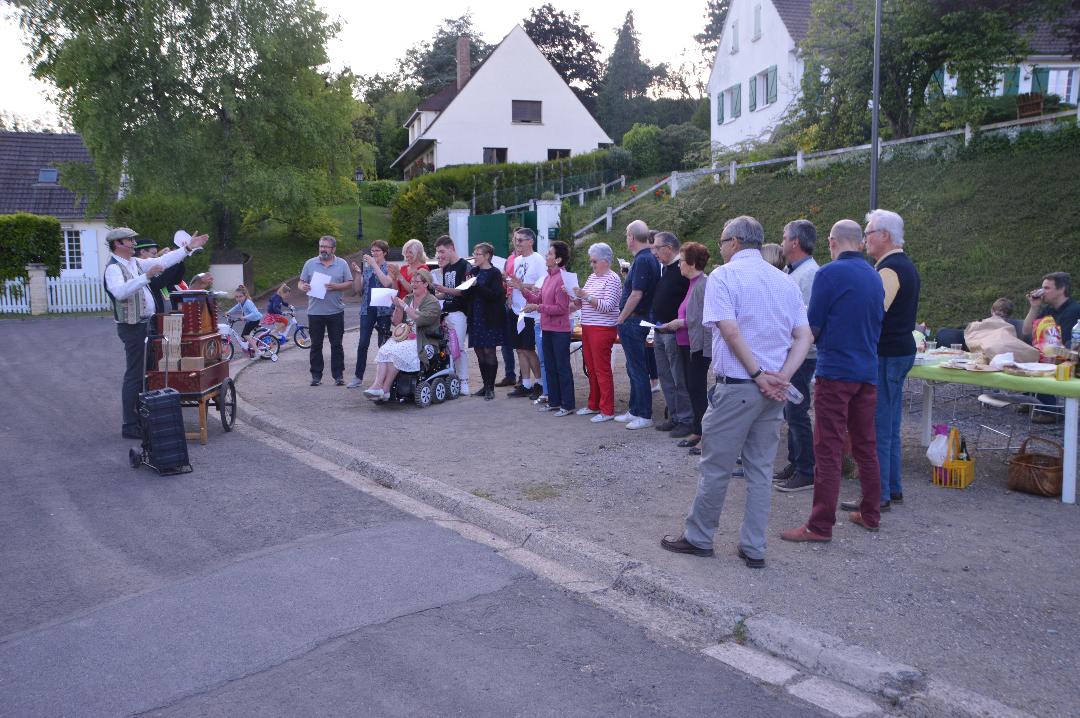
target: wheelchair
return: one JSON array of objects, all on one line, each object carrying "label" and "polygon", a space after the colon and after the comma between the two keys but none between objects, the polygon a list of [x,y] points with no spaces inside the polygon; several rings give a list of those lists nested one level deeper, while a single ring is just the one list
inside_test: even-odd
[{"label": "wheelchair", "polygon": [[421,408],[428,408],[432,403],[439,404],[449,399],[457,399],[461,394],[461,383],[454,370],[454,362],[449,349],[449,329],[443,320],[437,348],[432,346],[425,347],[427,354],[427,367],[422,362],[420,372],[399,372],[391,385],[389,396],[385,403],[390,404],[401,404],[411,401]]}]

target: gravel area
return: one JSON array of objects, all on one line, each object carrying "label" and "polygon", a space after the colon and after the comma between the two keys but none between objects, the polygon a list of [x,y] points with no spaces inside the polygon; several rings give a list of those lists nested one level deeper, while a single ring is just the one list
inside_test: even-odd
[{"label": "gravel area", "polygon": [[[932,486],[929,464],[917,439],[921,381],[909,381],[904,452],[904,502],[883,515],[881,533],[871,535],[841,519],[828,546],[780,542],[778,532],[803,523],[809,514],[812,492],[773,495],[767,570],[750,572],[734,554],[745,494],[739,479],[732,482],[712,559],[672,555],[658,547],[661,535],[678,532],[698,481],[697,461],[665,434],[651,429],[628,431],[618,423],[591,424],[586,417],[540,414],[527,399],[509,399],[501,389],[495,402],[469,397],[421,410],[413,406],[380,406],[366,400],[359,391],[332,386],[307,387],[307,353],[290,349],[277,363],[261,362],[238,381],[241,396],[288,425],[316,430],[480,496],[654,565],[687,585],[723,592],[726,597],[789,618],[921,668],[938,677],[1037,715],[1080,715],[1075,680],[1080,651],[1080,554],[1070,547],[1080,519],[1076,506],[1008,491],[1002,452],[976,452],[976,481],[964,491]],[[934,418],[955,421],[973,445],[979,423],[1014,426],[1020,439],[1035,428],[1013,410],[982,410],[973,388],[950,386],[938,390]],[[615,350],[617,411],[625,410],[627,388],[621,352]],[[574,355],[578,406],[584,406],[587,382]],[[346,333],[346,375],[351,372],[356,336]],[[663,415],[663,396],[654,393],[654,417]],[[845,484],[841,498],[855,498],[858,486]],[[481,384],[473,363],[473,389]],[[781,449],[776,468],[786,463]]]}]

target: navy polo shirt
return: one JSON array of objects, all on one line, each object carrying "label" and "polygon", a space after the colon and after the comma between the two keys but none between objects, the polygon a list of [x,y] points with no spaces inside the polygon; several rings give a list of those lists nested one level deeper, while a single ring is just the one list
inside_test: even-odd
[{"label": "navy polo shirt", "polygon": [[633,313],[634,316],[648,320],[652,319],[652,306],[657,284],[660,278],[660,264],[649,248],[645,248],[637,252],[623,286],[620,309],[624,308],[631,292],[637,290],[643,293]]},{"label": "navy polo shirt", "polygon": [[857,250],[840,253],[836,260],[821,267],[815,275],[808,312],[809,325],[816,337],[817,357],[816,376],[831,380],[876,384],[878,373],[878,345],[884,313],[884,288],[879,275]]}]

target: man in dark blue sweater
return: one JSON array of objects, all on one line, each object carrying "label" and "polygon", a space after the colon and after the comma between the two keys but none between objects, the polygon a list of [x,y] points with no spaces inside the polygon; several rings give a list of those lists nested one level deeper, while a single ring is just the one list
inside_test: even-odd
[{"label": "man in dark blue sweater", "polygon": [[[916,349],[913,335],[920,292],[920,276],[911,260],[904,252],[904,221],[897,213],[876,208],[866,215],[864,238],[867,253],[875,262],[875,267],[883,283],[885,312],[878,347],[877,409],[875,416],[877,448],[881,480],[881,510],[888,510],[892,503],[901,503],[903,499],[901,476],[901,440],[902,394],[905,378],[914,364]],[[845,502],[841,507],[846,510],[857,510],[857,502]]]},{"label": "man in dark blue sweater", "polygon": [[826,542],[831,540],[841,479],[845,433],[851,437],[852,452],[857,462],[863,494],[860,507],[849,515],[851,521],[871,531],[877,531],[880,515],[881,486],[874,425],[878,375],[878,347],[884,310],[884,290],[879,276],[861,254],[862,230],[854,220],[841,220],[832,227],[828,239],[833,261],[818,270],[814,279],[807,318],[817,347],[814,442],[815,467],[813,505],[809,520],[802,526],[781,533],[783,540],[802,542]]}]

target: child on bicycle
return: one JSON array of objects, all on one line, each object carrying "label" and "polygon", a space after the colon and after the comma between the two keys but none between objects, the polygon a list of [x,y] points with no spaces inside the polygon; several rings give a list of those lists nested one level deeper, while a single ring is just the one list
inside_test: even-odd
[{"label": "child on bicycle", "polygon": [[285,309],[296,310],[287,300],[291,293],[287,283],[283,283],[269,299],[267,307],[267,311],[262,323],[269,326],[274,334],[281,335],[289,325],[289,319],[282,314]]},{"label": "child on bicycle", "polygon": [[251,332],[255,330],[259,325],[263,315],[258,311],[245,286],[241,283],[234,292],[234,299],[237,303],[226,312],[226,317],[231,320],[242,318],[246,321],[240,334],[241,338],[246,344],[246,349],[249,356],[254,357],[255,353],[255,347],[250,337]]}]

